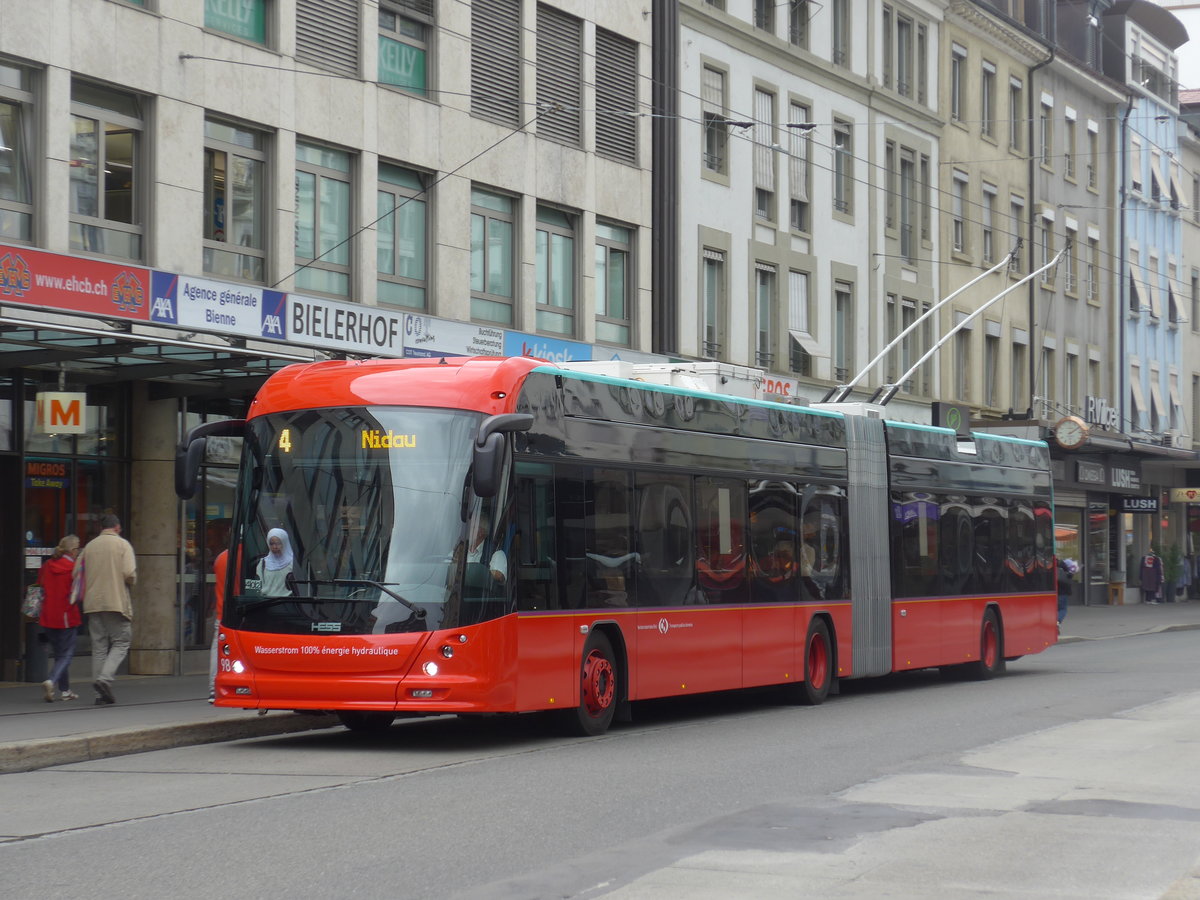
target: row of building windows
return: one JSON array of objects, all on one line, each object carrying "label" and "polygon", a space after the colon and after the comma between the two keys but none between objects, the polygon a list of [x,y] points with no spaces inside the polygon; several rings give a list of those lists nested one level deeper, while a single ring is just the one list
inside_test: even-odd
[{"label": "row of building windows", "polygon": [[[143,260],[149,171],[146,97],[76,79],[71,86],[69,193],[70,247],[75,251],[133,260]],[[266,284],[272,269],[267,258],[273,211],[268,198],[272,164],[272,133],[211,115],[204,122],[203,185],[203,271],[209,275]],[[358,157],[351,151],[299,139],[295,156],[295,290],[351,298],[354,282],[352,244],[358,233],[353,201]],[[380,302],[427,311],[430,174],[381,159],[377,172],[377,204],[372,214],[376,244],[376,296]],[[476,320],[514,326],[521,244],[517,237],[519,198],[478,187],[472,191],[470,221],[472,315]],[[0,169],[0,241],[32,241],[34,208],[33,69],[0,61],[0,132],[14,162]],[[538,205],[534,241],[538,331],[575,337],[583,262],[577,246],[582,213]],[[595,222],[594,267],[598,340],[626,345],[631,341],[635,230],[619,222]]]}]

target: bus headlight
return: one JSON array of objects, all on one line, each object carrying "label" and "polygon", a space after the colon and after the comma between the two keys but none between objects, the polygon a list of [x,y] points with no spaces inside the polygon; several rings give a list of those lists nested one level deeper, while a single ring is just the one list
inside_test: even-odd
[{"label": "bus headlight", "polygon": [[427,676],[435,676],[438,674],[439,668],[437,663],[433,661],[428,661],[423,664],[422,669]]},{"label": "bus headlight", "polygon": [[452,658],[454,654],[454,648],[449,645],[443,645],[440,649],[441,654],[448,659]]}]

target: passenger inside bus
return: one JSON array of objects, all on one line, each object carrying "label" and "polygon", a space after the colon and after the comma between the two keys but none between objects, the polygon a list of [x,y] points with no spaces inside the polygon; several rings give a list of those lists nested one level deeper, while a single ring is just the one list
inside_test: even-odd
[{"label": "passenger inside bus", "polygon": [[268,597],[284,597],[292,594],[292,576],[294,556],[287,532],[281,528],[273,528],[268,531],[267,540],[269,552],[259,560],[257,567],[257,575],[260,581],[262,595]]}]

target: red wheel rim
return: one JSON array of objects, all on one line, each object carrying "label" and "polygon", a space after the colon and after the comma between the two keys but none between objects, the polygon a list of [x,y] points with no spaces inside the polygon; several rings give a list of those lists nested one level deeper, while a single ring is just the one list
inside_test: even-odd
[{"label": "red wheel rim", "polygon": [[584,707],[590,716],[597,717],[604,713],[612,704],[615,691],[615,676],[612,662],[599,650],[593,650],[584,661],[582,683],[582,698]]},{"label": "red wheel rim", "polygon": [[819,690],[823,687],[828,677],[830,662],[827,644],[819,634],[814,633],[811,638],[808,649],[807,680],[813,687]]},{"label": "red wheel rim", "polygon": [[990,669],[996,665],[998,653],[998,639],[996,625],[994,621],[990,618],[984,623],[983,634],[982,656],[984,665]]}]

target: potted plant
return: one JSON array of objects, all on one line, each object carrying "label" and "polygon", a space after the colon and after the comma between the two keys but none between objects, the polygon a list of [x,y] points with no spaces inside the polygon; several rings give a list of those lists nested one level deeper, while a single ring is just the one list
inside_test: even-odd
[{"label": "potted plant", "polygon": [[1171,544],[1166,546],[1160,554],[1163,562],[1164,590],[1162,598],[1164,602],[1174,602],[1178,583],[1182,575],[1184,561],[1182,550],[1178,544]]}]

